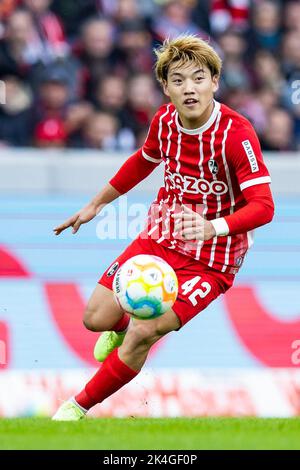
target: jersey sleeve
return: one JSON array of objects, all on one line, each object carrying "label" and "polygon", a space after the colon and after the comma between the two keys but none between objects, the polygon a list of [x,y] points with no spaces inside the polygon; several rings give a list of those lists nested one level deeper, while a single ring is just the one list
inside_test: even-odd
[{"label": "jersey sleeve", "polygon": [[119,170],[109,182],[120,194],[125,194],[139,183],[149,175],[157,168],[157,164],[150,161],[147,161],[143,158],[141,148],[130,157],[130,158],[126,160]]},{"label": "jersey sleeve", "polygon": [[161,118],[163,113],[162,106],[154,116],[150,125],[148,133],[144,144],[142,148],[142,154],[145,159],[151,162],[155,163],[159,163],[162,161],[161,138],[161,125],[162,127]]},{"label": "jersey sleeve", "polygon": [[227,152],[233,173],[236,175],[241,191],[249,187],[260,184],[271,183],[271,180],[269,172],[264,162],[259,141],[254,129],[250,125],[241,129],[242,130],[233,131],[229,143],[229,147]]},{"label": "jersey sleeve", "polygon": [[224,218],[228,226],[228,234],[232,235],[240,233],[244,233],[271,222],[274,215],[274,203],[269,184],[263,184],[249,187],[244,190],[244,196],[247,202],[245,206],[241,208],[234,213]]}]

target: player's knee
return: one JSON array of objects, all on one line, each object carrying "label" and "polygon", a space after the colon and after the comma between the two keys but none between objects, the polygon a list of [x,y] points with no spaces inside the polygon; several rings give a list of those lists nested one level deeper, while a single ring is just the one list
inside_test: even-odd
[{"label": "player's knee", "polygon": [[179,318],[172,309],[166,312],[166,313],[155,320],[155,327],[157,335],[161,337],[171,332],[180,328],[181,324]]},{"label": "player's knee", "polygon": [[135,348],[141,346],[149,347],[157,341],[160,337],[156,328],[156,327],[149,322],[145,321],[146,322],[138,322],[134,323],[127,333],[126,338],[127,336],[127,342],[131,344],[132,348]]},{"label": "player's knee", "polygon": [[107,321],[104,320],[100,310],[91,308],[88,306],[85,310],[83,318],[83,323],[86,329],[95,332],[105,331],[111,328],[111,322]]},{"label": "player's knee", "polygon": [[91,314],[87,309],[84,314],[83,321],[83,323],[86,329],[87,329],[94,332],[99,331],[97,321],[96,323],[94,315],[91,315]]}]

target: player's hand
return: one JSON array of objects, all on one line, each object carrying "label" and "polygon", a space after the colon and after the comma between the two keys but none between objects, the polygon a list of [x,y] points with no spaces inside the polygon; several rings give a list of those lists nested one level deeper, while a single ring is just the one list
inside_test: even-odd
[{"label": "player's hand", "polygon": [[63,223],[53,229],[55,235],[58,235],[66,229],[70,227],[73,227],[72,233],[75,234],[79,229],[81,225],[88,222],[94,218],[98,214],[99,210],[94,204],[89,204],[83,208],[78,212],[68,219]]},{"label": "player's hand", "polygon": [[198,240],[205,241],[210,239],[217,235],[214,228],[210,221],[208,221],[199,214],[186,206],[182,206],[182,212],[171,215],[174,219],[174,231],[179,234],[180,234],[183,239],[188,240]]}]

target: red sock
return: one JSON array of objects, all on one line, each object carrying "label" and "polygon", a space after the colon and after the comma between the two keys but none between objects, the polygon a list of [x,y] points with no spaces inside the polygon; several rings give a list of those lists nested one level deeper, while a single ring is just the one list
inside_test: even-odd
[{"label": "red sock", "polygon": [[75,399],[78,404],[87,410],[96,404],[101,402],[106,398],[114,393],[127,383],[133,379],[139,372],[133,370],[120,360],[118,354],[118,349],[115,349],[104,361],[102,366],[79,394],[75,396]]},{"label": "red sock", "polygon": [[112,330],[116,332],[120,332],[125,330],[128,326],[130,320],[130,316],[126,313],[124,313],[124,314],[120,320],[113,326]]}]

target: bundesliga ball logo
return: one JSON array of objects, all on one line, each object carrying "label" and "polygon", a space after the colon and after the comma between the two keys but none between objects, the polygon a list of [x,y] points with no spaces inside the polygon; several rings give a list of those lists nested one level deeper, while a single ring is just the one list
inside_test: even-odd
[{"label": "bundesliga ball logo", "polygon": [[142,319],[152,319],[160,316],[172,307],[177,297],[178,291],[178,284],[177,277],[171,266],[160,257],[149,255],[137,255],[126,261],[118,270],[114,278],[113,285],[113,289],[116,299],[121,307],[135,318]]}]

